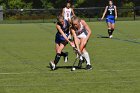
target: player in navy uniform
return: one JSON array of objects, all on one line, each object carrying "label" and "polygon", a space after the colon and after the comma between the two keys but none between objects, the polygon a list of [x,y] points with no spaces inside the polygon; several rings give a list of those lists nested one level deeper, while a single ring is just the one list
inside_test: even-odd
[{"label": "player in navy uniform", "polygon": [[56,55],[54,61],[52,61],[50,62],[50,66],[52,70],[55,70],[56,66],[59,61],[61,56],[64,56],[64,60],[67,61],[67,58],[68,54],[63,52],[62,51],[67,44],[70,43],[71,46],[75,46],[74,45],[68,38],[70,32],[69,31],[69,27],[70,25],[68,21],[63,19],[65,18],[64,17],[60,15],[60,16],[57,17],[58,22],[56,24],[56,28],[58,32],[56,33],[55,42],[56,48],[55,46],[56,51]]},{"label": "player in navy uniform", "polygon": [[109,39],[110,38],[112,38],[114,36],[112,35],[115,28],[115,19],[117,19],[117,9],[115,5],[113,5],[113,1],[111,0],[109,0],[109,6],[106,6],[105,10],[101,19],[102,21],[104,18],[106,14],[106,21],[108,28]]}]

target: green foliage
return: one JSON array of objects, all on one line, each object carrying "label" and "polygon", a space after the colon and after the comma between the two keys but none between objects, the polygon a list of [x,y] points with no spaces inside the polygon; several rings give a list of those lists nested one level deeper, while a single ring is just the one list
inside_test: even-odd
[{"label": "green foliage", "polygon": [[[127,12],[127,10],[121,14],[123,15],[121,16],[126,17],[130,17],[134,16],[134,11],[132,10],[128,10]],[[134,7],[134,3],[132,2],[130,2],[127,0],[126,1],[123,5],[122,7],[129,8],[133,8]]]},{"label": "green foliage", "polygon": [[24,9],[28,8],[28,9],[32,8],[32,3],[26,3],[21,0],[9,0],[8,5],[10,9],[19,9],[24,8]]},{"label": "green foliage", "polygon": [[[22,8],[29,8],[27,9],[34,8],[62,8],[65,4],[67,0],[0,0],[0,6],[1,4],[4,8],[4,9],[8,8],[12,9],[17,8],[15,9]],[[75,7],[87,7],[100,6],[104,6],[107,2],[106,0],[102,1],[96,0],[70,0],[73,5],[74,3]],[[135,3],[137,2],[132,2],[132,0],[126,0],[122,1],[122,6],[125,7],[132,7],[137,4]],[[116,4],[117,6],[120,5],[120,4],[119,0],[117,4]]]},{"label": "green foliage", "polygon": [[132,2],[127,3],[123,4],[123,7],[134,7],[134,3]]},{"label": "green foliage", "polygon": [[52,3],[48,0],[41,0],[42,4],[43,7],[47,9],[48,8],[53,8],[53,3]]},{"label": "green foliage", "polygon": [[5,11],[6,8],[6,5],[3,3],[1,5]]},{"label": "green foliage", "polygon": [[10,0],[8,1],[4,0],[6,1],[0,0],[1,7],[2,5],[4,10],[7,8],[12,9],[22,9],[20,8],[27,9],[31,9],[32,7],[32,2],[28,3],[27,3],[22,0]]},{"label": "green foliage", "polygon": [[77,3],[80,4],[85,2],[87,0],[77,0]]},{"label": "green foliage", "polygon": [[3,0],[0,0],[0,6],[4,7],[2,8],[5,9],[6,7],[6,5]]},{"label": "green foliage", "polygon": [[75,6],[78,6],[84,3],[86,0],[77,0],[77,2]]}]

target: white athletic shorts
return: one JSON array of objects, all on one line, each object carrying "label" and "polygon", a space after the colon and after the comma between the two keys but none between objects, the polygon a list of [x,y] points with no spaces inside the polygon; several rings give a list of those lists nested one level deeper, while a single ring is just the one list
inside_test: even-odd
[{"label": "white athletic shorts", "polygon": [[81,38],[86,38],[87,36],[88,35],[84,32],[83,32],[80,34],[76,36],[80,39]]},{"label": "white athletic shorts", "polygon": [[[71,17],[65,17],[64,19],[68,21],[70,20],[71,20]],[[69,20],[68,20],[68,19],[69,19]]]}]

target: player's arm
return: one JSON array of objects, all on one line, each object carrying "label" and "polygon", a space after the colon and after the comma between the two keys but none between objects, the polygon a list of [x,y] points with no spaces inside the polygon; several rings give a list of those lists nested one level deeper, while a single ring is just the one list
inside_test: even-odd
[{"label": "player's arm", "polygon": [[90,38],[91,34],[91,29],[90,28],[84,20],[81,20],[81,22],[86,30],[88,34],[87,35],[87,40]]},{"label": "player's arm", "polygon": [[60,26],[58,25],[56,25],[56,27],[60,33],[65,39],[67,42],[70,42],[66,35],[65,34],[62,30]]},{"label": "player's arm", "polygon": [[74,10],[72,8],[72,16],[75,16]]},{"label": "player's arm", "polygon": [[64,16],[64,7],[62,11],[62,16]]},{"label": "player's arm", "polygon": [[70,42],[70,44],[73,48],[73,44],[68,38],[62,30],[60,26],[58,25],[56,25],[56,27],[60,33],[65,39],[69,44]]},{"label": "player's arm", "polygon": [[101,19],[103,20],[107,12],[108,5],[107,7],[106,5],[106,7],[103,14]]},{"label": "player's arm", "polygon": [[117,19],[117,8],[118,7],[114,6],[115,10],[115,19]]},{"label": "player's arm", "polygon": [[79,41],[76,35],[75,30],[71,28],[70,31],[71,29],[71,33],[74,38],[75,45],[79,52],[80,50],[79,45]]}]

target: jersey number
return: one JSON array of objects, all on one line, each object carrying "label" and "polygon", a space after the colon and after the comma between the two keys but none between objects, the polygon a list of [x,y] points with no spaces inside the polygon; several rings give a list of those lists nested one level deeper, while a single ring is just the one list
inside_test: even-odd
[{"label": "jersey number", "polygon": [[112,14],[112,10],[110,10],[110,14]]},{"label": "jersey number", "polygon": [[69,13],[67,13],[67,17],[69,17]]}]

